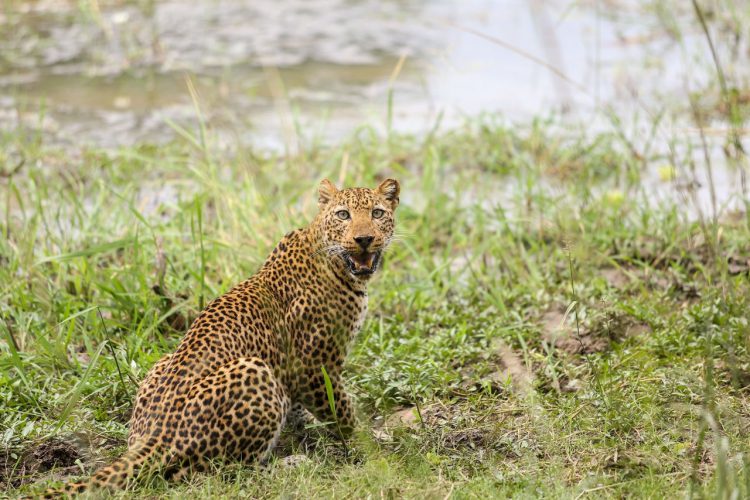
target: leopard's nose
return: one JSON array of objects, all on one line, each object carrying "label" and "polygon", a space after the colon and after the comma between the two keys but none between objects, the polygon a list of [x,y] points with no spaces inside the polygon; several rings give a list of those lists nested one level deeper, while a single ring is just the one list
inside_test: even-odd
[{"label": "leopard's nose", "polygon": [[355,242],[362,248],[365,252],[374,239],[374,237],[372,236],[359,236],[354,238]]}]

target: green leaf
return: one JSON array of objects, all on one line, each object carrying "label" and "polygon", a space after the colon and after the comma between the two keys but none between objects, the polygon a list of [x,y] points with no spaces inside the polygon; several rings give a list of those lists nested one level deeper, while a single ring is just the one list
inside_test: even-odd
[{"label": "green leaf", "polygon": [[330,409],[333,416],[335,420],[338,420],[335,409],[335,402],[333,389],[331,380],[324,366],[320,366],[323,374],[326,391]]}]

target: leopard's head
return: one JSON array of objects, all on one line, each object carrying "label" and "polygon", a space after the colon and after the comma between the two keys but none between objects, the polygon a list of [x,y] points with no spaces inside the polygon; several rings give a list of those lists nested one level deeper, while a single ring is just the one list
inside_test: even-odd
[{"label": "leopard's head", "polygon": [[319,189],[319,212],[315,222],[319,228],[321,243],[329,258],[340,261],[352,276],[362,279],[368,279],[377,270],[382,261],[382,254],[392,240],[394,233],[394,214],[399,202],[400,185],[395,179],[386,179],[376,189],[360,188],[351,188],[339,190],[327,179],[321,182]]}]

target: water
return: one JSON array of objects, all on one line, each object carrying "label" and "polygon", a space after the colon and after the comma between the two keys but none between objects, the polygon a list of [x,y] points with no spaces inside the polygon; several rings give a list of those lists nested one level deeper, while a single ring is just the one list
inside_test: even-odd
[{"label": "water", "polygon": [[[214,127],[242,140],[275,145],[287,138],[296,121],[325,139],[335,139],[366,123],[384,129],[388,91],[394,88],[394,128],[405,131],[429,130],[441,114],[447,126],[464,116],[499,111],[514,120],[557,111],[589,113],[593,107],[621,96],[634,81],[649,76],[643,66],[644,52],[654,47],[628,42],[624,28],[584,2],[456,0],[422,1],[331,0],[175,1],[106,4],[63,2],[23,2],[26,11],[6,15],[3,29],[11,35],[0,46],[7,57],[0,69],[0,100],[6,109],[22,108],[25,121],[35,124],[40,107],[47,109],[46,130],[59,141],[107,146],[125,145],[146,139],[159,140],[174,135],[165,118],[181,123],[196,122],[196,113],[185,78],[193,79],[205,119]],[[662,63],[648,73],[669,73],[670,69]],[[537,58],[567,76],[566,80],[533,58]],[[401,57],[405,62],[397,77],[394,73]]]},{"label": "water", "polygon": [[[293,151],[303,140],[335,141],[365,124],[383,132],[388,128],[388,94],[393,90],[393,129],[424,134],[439,122],[444,129],[483,112],[499,112],[515,123],[540,115],[559,114],[576,127],[605,128],[613,126],[605,110],[612,108],[645,135],[655,115],[668,106],[685,108],[687,91],[704,85],[713,70],[705,42],[698,31],[684,31],[678,44],[654,16],[648,17],[636,1],[454,0],[273,0],[233,1],[219,0],[116,2],[47,1],[11,3],[0,17],[0,129],[13,130],[20,126],[44,131],[45,142],[75,147],[90,145],[109,148],[145,141],[160,142],[176,136],[172,123],[195,131],[199,115],[228,144],[240,142]],[[691,123],[669,116],[659,132],[665,137],[677,135]]]}]

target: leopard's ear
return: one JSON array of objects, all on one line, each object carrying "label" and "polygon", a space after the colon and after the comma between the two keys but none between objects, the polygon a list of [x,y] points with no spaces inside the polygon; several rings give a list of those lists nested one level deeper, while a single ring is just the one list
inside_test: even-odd
[{"label": "leopard's ear", "polygon": [[383,196],[391,205],[391,208],[395,210],[399,203],[400,186],[398,182],[394,179],[389,179],[384,180],[376,189],[376,192]]},{"label": "leopard's ear", "polygon": [[322,208],[330,202],[338,191],[334,184],[328,179],[325,179],[321,181],[319,188],[319,195],[318,202],[319,208]]}]

